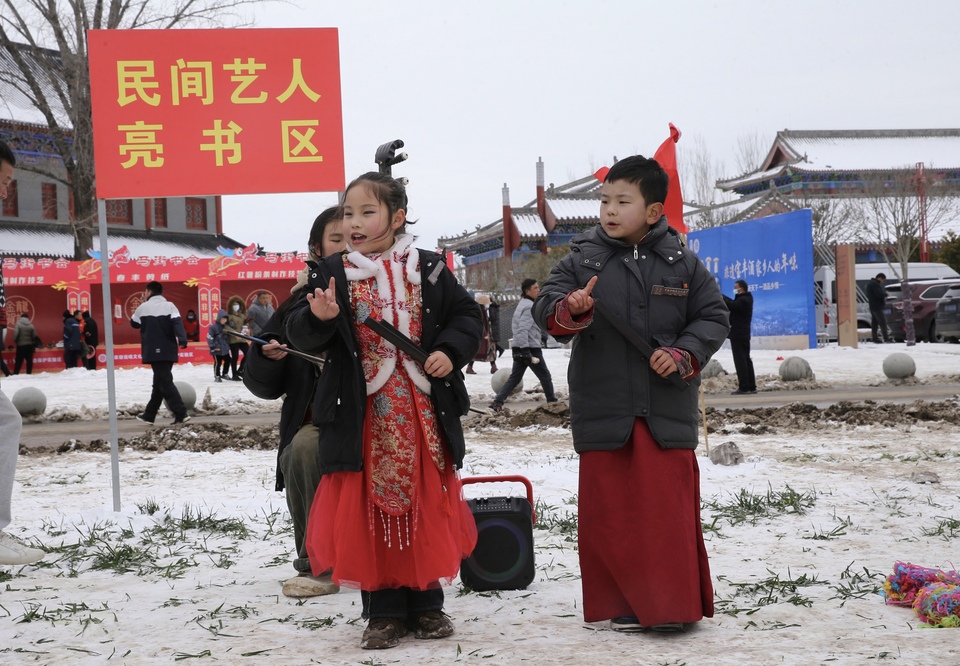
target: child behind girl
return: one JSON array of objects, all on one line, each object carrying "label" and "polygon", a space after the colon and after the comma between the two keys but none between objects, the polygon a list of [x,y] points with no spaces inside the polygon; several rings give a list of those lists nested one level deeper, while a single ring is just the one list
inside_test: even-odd
[{"label": "child behind girl", "polygon": [[291,296],[279,306],[257,336],[268,341],[267,345],[252,345],[243,376],[244,385],[255,395],[266,400],[283,399],[279,425],[280,435],[276,482],[276,491],[284,491],[292,522],[296,559],[292,562],[297,575],[283,582],[282,592],[285,596],[299,598],[338,593],[339,587],[331,581],[330,571],[313,576],[305,540],[309,514],[321,477],[317,459],[318,447],[318,431],[312,420],[310,408],[319,371],[318,364],[295,355],[287,355],[284,322],[291,308],[299,301],[317,262],[323,257],[342,252],[345,246],[340,206],[325,209],[315,220],[307,240],[310,259],[291,290]]},{"label": "child behind girl", "polygon": [[217,321],[212,324],[208,330],[207,338],[208,348],[214,359],[215,382],[222,382],[221,376],[225,376],[229,364],[230,356],[230,348],[225,334],[225,330],[228,320],[228,316],[225,310],[221,309],[218,313]]},{"label": "child behind girl", "polygon": [[[442,583],[449,583],[458,573],[461,559],[470,554],[477,540],[476,524],[463,498],[457,471],[463,463],[464,443],[460,419],[468,407],[453,392],[462,377],[455,372],[475,355],[482,331],[479,308],[436,253],[415,249],[405,231],[407,199],[403,185],[388,176],[368,172],[350,183],[343,197],[343,229],[348,241],[347,254],[325,258],[311,274],[305,297],[287,316],[286,333],[293,346],[309,353],[326,352],[326,368],[318,380],[312,418],[319,431],[321,483],[308,522],[307,547],[315,574],[332,568],[335,583],[361,588],[367,625],[360,644],[365,649],[393,648],[410,631],[423,640],[451,636],[455,627],[444,613]],[[422,367],[361,323],[368,316],[392,324],[429,353]]]}]

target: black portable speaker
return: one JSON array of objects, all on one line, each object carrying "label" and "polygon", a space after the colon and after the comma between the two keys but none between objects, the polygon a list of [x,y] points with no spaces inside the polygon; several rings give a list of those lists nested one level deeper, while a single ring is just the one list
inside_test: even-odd
[{"label": "black portable speaker", "polygon": [[477,545],[470,557],[462,560],[460,576],[463,584],[477,591],[525,589],[534,579],[535,573],[532,526],[535,521],[533,506],[532,486],[524,476],[492,476],[488,477],[472,477],[463,480],[463,484],[486,482],[518,481],[526,486],[527,498],[502,496],[466,500],[476,522],[478,533]]}]

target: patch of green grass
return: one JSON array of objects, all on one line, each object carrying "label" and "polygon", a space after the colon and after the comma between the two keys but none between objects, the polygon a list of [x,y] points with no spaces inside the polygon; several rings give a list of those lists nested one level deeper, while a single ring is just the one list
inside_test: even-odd
[{"label": "patch of green grass", "polygon": [[851,569],[855,563],[851,562],[840,575],[840,582],[836,585],[829,585],[830,589],[834,590],[834,594],[830,599],[841,599],[840,607],[844,606],[846,602],[852,599],[859,599],[877,594],[881,588],[885,576],[880,572],[870,572],[865,566],[859,571]]},{"label": "patch of green grass", "polygon": [[952,517],[938,517],[936,517],[937,522],[934,526],[926,528],[922,528],[921,535],[928,537],[939,537],[946,541],[953,539],[960,534],[960,520]]},{"label": "patch of green grass", "polygon": [[773,490],[769,485],[766,494],[759,495],[743,488],[727,502],[722,502],[716,499],[704,499],[702,503],[704,508],[713,513],[714,517],[725,519],[733,526],[742,523],[756,524],[759,519],[783,515],[802,515],[816,504],[816,495],[814,491],[799,493],[787,484],[783,490]]},{"label": "patch of green grass", "polygon": [[[789,578],[790,574],[788,569],[788,579],[781,579],[779,574],[768,569],[769,577],[755,582],[736,582],[723,575],[717,575],[718,580],[724,581],[733,588],[733,594],[725,599],[718,594],[715,604],[717,612],[737,617],[741,613],[752,615],[765,606],[778,603],[786,603],[797,606],[812,607],[812,600],[800,593],[800,589],[816,585],[826,585],[815,576],[804,574],[796,578]],[[747,603],[741,605],[740,599]]]}]

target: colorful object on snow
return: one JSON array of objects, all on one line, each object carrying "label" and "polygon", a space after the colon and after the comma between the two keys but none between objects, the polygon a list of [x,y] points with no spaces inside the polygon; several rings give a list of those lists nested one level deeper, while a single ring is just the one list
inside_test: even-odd
[{"label": "colorful object on snow", "polygon": [[936,582],[925,585],[917,594],[912,607],[924,626],[932,628],[955,628],[960,627],[960,586],[950,583]]},{"label": "colorful object on snow", "polygon": [[955,571],[944,571],[940,569],[926,567],[904,562],[896,562],[894,566],[894,573],[888,576],[883,586],[886,603],[892,605],[912,605],[919,591],[926,585],[933,583],[947,583],[953,585],[960,585],[960,575]]}]

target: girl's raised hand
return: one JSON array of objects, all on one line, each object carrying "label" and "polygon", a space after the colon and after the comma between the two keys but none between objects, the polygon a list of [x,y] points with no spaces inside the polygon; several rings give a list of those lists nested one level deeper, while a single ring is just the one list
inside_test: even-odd
[{"label": "girl's raised hand", "polygon": [[567,308],[570,314],[574,316],[578,316],[587,312],[593,308],[594,300],[591,293],[599,277],[594,275],[585,286],[570,293],[567,297]]},{"label": "girl's raised hand", "polygon": [[453,364],[450,358],[442,351],[436,350],[429,355],[424,365],[424,369],[428,375],[440,378],[445,377],[453,371]]},{"label": "girl's raised hand", "polygon": [[335,288],[335,278],[331,277],[327,290],[316,288],[313,294],[307,294],[307,299],[309,303],[311,311],[317,318],[323,321],[329,321],[335,318],[339,315],[340,309],[336,301]]}]

